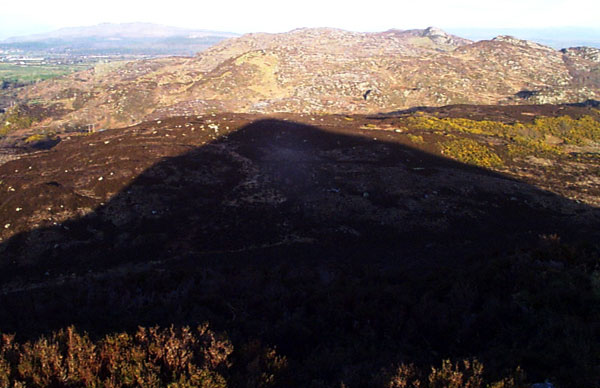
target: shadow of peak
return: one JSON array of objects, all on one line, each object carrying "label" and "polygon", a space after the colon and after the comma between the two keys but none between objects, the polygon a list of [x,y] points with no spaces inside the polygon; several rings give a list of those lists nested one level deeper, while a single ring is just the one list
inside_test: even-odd
[{"label": "shadow of peak", "polygon": [[[320,127],[284,120],[266,119],[252,122],[213,141],[177,156],[165,158],[145,170],[106,203],[87,215],[58,225],[18,234],[0,246],[3,259],[1,281],[5,295],[34,293],[34,288],[53,289],[63,284],[79,289],[89,282],[109,287],[112,280],[164,271],[194,271],[231,262],[237,271],[266,262],[303,266],[313,263],[381,263],[385,266],[416,266],[424,270],[433,270],[441,265],[457,265],[470,257],[482,257],[536,242],[540,234],[556,233],[562,236],[587,237],[598,219],[598,211],[499,174],[427,153],[404,144],[391,132],[374,139],[373,131],[326,122]],[[102,329],[127,327],[128,323],[110,323],[95,313],[84,319],[77,313],[64,313],[53,321],[58,326],[76,321]],[[139,150],[145,140],[138,138],[131,148],[114,148],[114,154]],[[44,181],[53,190],[63,190],[60,179],[47,176]],[[72,164],[87,158],[83,153],[70,156]],[[28,329],[34,332],[47,326],[36,321]],[[7,320],[0,329],[15,328],[15,322]],[[164,321],[151,314],[146,322]]]},{"label": "shadow of peak", "polygon": [[[168,119],[161,128],[157,122],[62,142],[52,152],[36,155],[36,165],[29,158],[0,166],[2,179],[33,164],[33,169],[14,192],[24,204],[11,202],[13,191],[1,200],[0,215],[32,211],[38,219],[44,208],[94,208],[88,214],[50,227],[39,227],[16,235],[0,244],[0,332],[16,332],[22,338],[32,338],[73,324],[95,336],[135,329],[139,326],[183,326],[209,322],[213,330],[228,332],[235,350],[233,369],[245,370],[246,345],[260,343],[273,348],[293,366],[282,385],[290,386],[337,385],[343,380],[354,386],[368,386],[383,368],[410,362],[428,368],[443,359],[459,359],[470,354],[485,363],[487,373],[499,374],[520,364],[536,382],[556,376],[566,386],[590,386],[597,380],[592,323],[598,304],[593,285],[582,267],[596,268],[597,257],[562,247],[559,243],[581,240],[598,245],[600,210],[574,202],[503,175],[430,154],[410,146],[400,133],[364,128],[361,118],[326,117],[316,126],[281,119],[249,121],[249,116],[210,118],[209,120]],[[102,206],[90,197],[114,180],[132,170],[116,191]],[[541,253],[528,248],[539,245],[540,235],[547,248]],[[73,166],[83,166],[76,175],[71,173]],[[561,369],[566,359],[575,366]],[[506,348],[497,344],[519,344]]]},{"label": "shadow of peak", "polygon": [[447,246],[460,245],[465,240],[453,241],[460,235],[482,247],[509,236],[515,239],[521,231],[553,232],[563,227],[553,219],[562,217],[561,209],[570,207],[569,201],[493,172],[430,154],[403,144],[392,136],[375,140],[371,130],[325,124],[323,128],[286,120],[266,119],[252,122],[225,136],[181,155],[164,159],[144,171],[110,201],[87,216],[67,222],[63,226],[32,231],[3,244],[3,249],[21,268],[20,261],[33,270],[40,262],[85,268],[108,262],[139,261],[191,256],[213,251],[228,251],[301,241],[315,241],[326,246],[336,246],[339,239],[352,240],[362,246],[382,244],[394,252],[418,250],[426,245]]}]

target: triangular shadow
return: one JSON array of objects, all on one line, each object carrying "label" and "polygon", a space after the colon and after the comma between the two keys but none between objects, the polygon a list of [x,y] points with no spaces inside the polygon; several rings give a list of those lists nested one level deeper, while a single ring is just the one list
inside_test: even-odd
[{"label": "triangular shadow", "polygon": [[[341,315],[318,316],[319,327],[329,327],[328,334],[350,331],[362,321],[355,314],[351,285],[339,286],[350,292],[342,309],[340,298],[327,294],[345,270],[360,277],[371,271],[390,276],[423,275],[460,268],[462,264],[535,244],[542,234],[557,234],[567,240],[588,239],[597,231],[598,209],[577,203],[500,174],[433,155],[395,141],[392,133],[374,141],[372,131],[317,127],[284,120],[257,120],[224,137],[179,156],[162,160],[144,171],[112,199],[85,216],[57,226],[19,234],[2,244],[1,283],[25,285],[0,295],[0,331],[16,331],[23,336],[34,336],[72,324],[96,334],[130,329],[138,325],[194,324],[206,320],[233,335],[256,337],[278,345],[285,351],[306,355],[305,348],[321,343],[303,321],[312,314],[309,301],[339,309]],[[377,318],[407,330],[407,318],[392,306]],[[371,288],[372,300],[385,300],[390,288]],[[404,343],[400,333],[388,333],[390,344]],[[424,290],[409,290],[414,297]],[[310,285],[294,283],[313,279]],[[301,316],[294,325],[295,313]]]}]

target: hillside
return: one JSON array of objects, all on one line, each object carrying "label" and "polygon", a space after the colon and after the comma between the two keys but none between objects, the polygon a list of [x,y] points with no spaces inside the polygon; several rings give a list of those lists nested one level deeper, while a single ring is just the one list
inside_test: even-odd
[{"label": "hillside", "polygon": [[283,34],[250,34],[227,40],[192,58],[168,58],[97,67],[88,71],[38,84],[23,91],[20,96],[22,103],[34,101],[41,115],[34,120],[47,131],[61,132],[68,128],[87,128],[87,124],[95,124],[96,128],[109,128],[177,114],[200,114],[217,111],[257,113],[286,112],[329,113],[380,113],[416,106],[436,106],[461,103],[492,104],[521,104],[578,102],[600,98],[600,50],[591,48],[576,48],[559,51],[534,43],[505,36],[486,41],[472,42],[434,29],[402,31],[392,30],[380,33],[360,33],[325,28],[296,30]]},{"label": "hillside", "polygon": [[404,387],[489,387],[524,388],[548,380],[558,387],[592,387],[598,380],[600,289],[598,266],[600,233],[600,191],[598,147],[600,140],[600,112],[592,107],[547,106],[459,106],[415,110],[385,116],[280,114],[271,116],[227,113],[173,117],[93,134],[65,136],[54,148],[25,155],[0,167],[0,332],[18,334],[0,339],[0,381],[35,386],[127,386],[129,381],[154,382],[154,386],[257,387]]},{"label": "hillside", "polygon": [[106,64],[15,90],[19,99],[0,118],[0,387],[200,387],[549,388],[596,387],[600,373],[600,50],[582,46],[559,51],[507,35],[476,43],[435,29],[362,33],[322,28],[294,30],[284,34],[256,33],[228,39],[192,57],[171,57]]}]

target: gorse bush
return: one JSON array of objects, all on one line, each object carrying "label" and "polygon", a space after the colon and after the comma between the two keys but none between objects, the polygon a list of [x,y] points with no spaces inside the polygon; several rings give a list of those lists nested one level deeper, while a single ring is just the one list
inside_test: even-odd
[{"label": "gorse bush", "polygon": [[418,135],[409,134],[408,137],[413,143],[421,144],[424,143],[424,139],[422,136]]},{"label": "gorse bush", "polygon": [[600,142],[600,122],[590,116],[586,116],[576,119],[567,116],[553,117],[537,117],[533,123],[518,123],[509,124],[496,121],[484,120],[480,121],[461,118],[440,118],[429,116],[415,116],[407,119],[407,126],[412,129],[424,129],[445,132],[458,132],[476,135],[483,135],[499,137],[507,141],[510,156],[537,155],[559,155],[563,153],[562,148],[548,141],[548,137],[555,137],[554,142],[576,145],[585,145],[591,142]]},{"label": "gorse bush", "polygon": [[464,163],[485,167],[497,167],[502,166],[503,163],[501,158],[488,147],[474,140],[468,139],[458,139],[440,144],[442,154],[453,158]]},{"label": "gorse bush", "polygon": [[436,131],[443,131],[450,132],[454,131],[466,133],[479,134],[486,134],[504,137],[509,135],[513,130],[512,126],[496,121],[489,121],[487,120],[479,121],[461,118],[439,118],[431,116],[414,116],[408,118],[407,121],[409,128],[419,128],[430,129]]},{"label": "gorse bush", "polygon": [[20,129],[27,128],[34,124],[37,120],[29,115],[28,115],[26,111],[20,107],[15,107],[10,109],[0,116],[0,136],[6,136],[9,132]]},{"label": "gorse bush", "polygon": [[50,141],[58,139],[56,135],[53,131],[48,133],[40,133],[32,135],[28,137],[24,140],[25,144],[32,144],[43,141]]},{"label": "gorse bush", "polygon": [[540,117],[536,119],[532,128],[544,134],[549,134],[558,137],[568,144],[583,145],[589,141],[600,142],[600,123],[588,115],[578,119],[574,119],[568,116],[561,116],[559,117]]}]

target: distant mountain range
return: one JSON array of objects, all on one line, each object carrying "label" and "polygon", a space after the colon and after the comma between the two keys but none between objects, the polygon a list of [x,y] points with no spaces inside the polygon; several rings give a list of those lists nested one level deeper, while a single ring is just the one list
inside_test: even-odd
[{"label": "distant mountain range", "polygon": [[66,40],[70,39],[93,38],[121,39],[160,38],[164,38],[177,36],[182,37],[194,38],[210,36],[232,37],[239,36],[239,34],[199,29],[187,29],[150,23],[124,23],[120,24],[106,23],[102,23],[94,26],[72,27],[63,28],[47,33],[8,38],[3,43],[27,42],[59,39]]},{"label": "distant mountain range", "polygon": [[549,46],[556,49],[580,46],[586,46],[600,48],[600,28],[564,27],[553,27],[551,28],[457,28],[447,29],[452,33],[474,40],[483,40],[490,39],[499,35],[509,35],[532,41]]},{"label": "distant mountain range", "polygon": [[[227,38],[237,37],[241,34],[201,29],[189,29],[150,23],[103,23],[94,26],[68,27],[45,33],[11,37],[0,41],[0,48],[18,48],[30,51],[70,52],[76,54],[97,54],[105,52],[109,54],[119,50],[131,54],[192,55],[209,47]],[[447,30],[451,33],[474,41],[487,40],[500,35],[514,36],[558,49],[580,46],[600,48],[600,28],[560,27],[550,28],[452,28]],[[406,30],[409,33],[424,30]]]},{"label": "distant mountain range", "polygon": [[389,112],[417,106],[437,106],[455,104],[519,104],[572,103],[600,99],[600,49],[584,47],[559,50],[509,36],[474,42],[432,27],[422,30],[392,30],[376,33],[361,33],[328,28],[300,29],[280,34],[254,33],[226,40],[191,58],[169,58],[104,65],[59,79],[43,82],[21,90],[20,101],[36,100],[36,109],[46,107],[53,117],[51,125],[59,131],[66,126],[74,127],[95,124],[101,127],[125,126],[138,121],[178,115],[202,114],[217,111],[260,113],[289,112],[320,113],[372,113]]},{"label": "distant mountain range", "polygon": [[93,26],[63,28],[52,32],[25,36],[13,37],[0,41],[0,48],[16,48],[33,51],[38,50],[56,52],[67,51],[74,54],[92,54],[122,52],[132,54],[192,55],[213,45],[224,39],[239,36],[234,33],[195,29],[186,29],[148,23],[133,23],[115,24],[106,23]]}]

